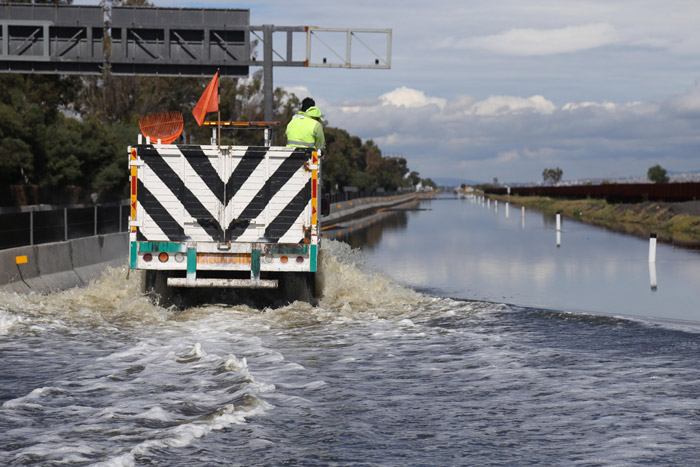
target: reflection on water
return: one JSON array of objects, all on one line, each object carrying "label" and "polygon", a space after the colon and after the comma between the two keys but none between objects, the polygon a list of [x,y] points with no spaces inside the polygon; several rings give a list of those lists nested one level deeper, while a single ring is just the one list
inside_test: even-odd
[{"label": "reflection on water", "polygon": [[322,227],[323,238],[343,241],[353,248],[361,248],[366,251],[370,251],[381,242],[384,234],[393,230],[404,230],[408,223],[408,214],[417,210],[419,201],[415,201],[396,207],[382,210],[372,215],[356,219],[349,220]]},{"label": "reflection on water", "polygon": [[677,248],[667,244],[658,244],[656,260],[652,266],[648,264],[649,241],[563,218],[561,231],[557,231],[556,216],[528,210],[519,218],[495,211],[495,204],[475,199],[439,199],[421,201],[420,207],[429,210],[412,212],[402,229],[396,229],[376,235],[379,242],[366,249],[369,258],[388,274],[405,284],[423,291],[459,298],[484,300],[528,306],[617,315],[652,317],[662,319],[700,321],[700,288],[696,285],[700,274],[700,257],[697,251]]}]

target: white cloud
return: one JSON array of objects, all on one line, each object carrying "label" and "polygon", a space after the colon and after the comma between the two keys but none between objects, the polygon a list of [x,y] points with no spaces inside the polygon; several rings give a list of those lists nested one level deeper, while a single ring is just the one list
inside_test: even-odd
[{"label": "white cloud", "polygon": [[379,98],[384,105],[390,105],[398,107],[414,108],[421,107],[425,107],[431,105],[435,105],[441,109],[445,107],[446,103],[446,99],[431,97],[427,97],[424,92],[403,86],[392,91],[384,94]]},{"label": "white cloud", "polygon": [[303,99],[306,97],[311,95],[310,91],[309,90],[306,86],[298,85],[296,86],[287,86],[283,87],[284,90],[299,97],[299,99]]},{"label": "white cloud", "polygon": [[700,170],[697,155],[700,151],[700,135],[697,130],[697,119],[700,115],[700,81],[686,93],[659,102],[639,102],[621,103],[585,101],[558,106],[544,97],[492,96],[479,100],[462,94],[448,101],[404,86],[357,105],[347,101],[343,105],[329,109],[333,114],[333,123],[364,139],[373,139],[384,152],[404,154],[412,170],[431,177],[462,176],[466,179],[487,181],[496,176],[503,181],[538,181],[544,167],[560,166],[570,178],[628,176],[643,175],[652,164],[661,163],[669,170]]},{"label": "white cloud", "polygon": [[699,78],[691,89],[680,95],[674,96],[667,100],[664,106],[664,109],[672,113],[692,117],[700,117],[700,80]]},{"label": "white cloud", "polygon": [[596,102],[577,102],[575,103],[568,103],[563,106],[561,110],[569,111],[573,111],[581,109],[592,109],[590,108],[610,111],[614,111],[617,107],[617,105],[613,103],[607,102],[600,103]]},{"label": "white cloud", "polygon": [[556,106],[541,95],[537,95],[529,98],[522,98],[510,96],[493,96],[479,102],[474,103],[468,110],[469,114],[481,116],[492,116],[530,112],[545,114],[550,114],[556,110]]},{"label": "white cloud", "polygon": [[519,159],[520,157],[518,150],[511,150],[498,153],[497,157],[493,161],[498,164],[510,163]]},{"label": "white cloud", "polygon": [[452,47],[460,49],[477,49],[499,54],[524,56],[547,55],[576,52],[612,44],[620,40],[613,25],[605,23],[571,26],[555,29],[511,29],[500,34],[475,37],[455,41],[451,43],[441,42],[442,47]]}]

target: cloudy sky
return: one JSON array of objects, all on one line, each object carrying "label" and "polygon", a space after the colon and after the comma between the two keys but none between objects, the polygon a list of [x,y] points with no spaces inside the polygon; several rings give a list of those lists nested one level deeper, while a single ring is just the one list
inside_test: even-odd
[{"label": "cloudy sky", "polygon": [[[445,0],[428,2],[411,0],[291,1],[156,0],[156,6],[249,8],[252,24],[301,25],[342,28],[392,28],[391,70],[274,68],[274,84],[314,97],[331,125],[347,129],[352,134],[375,141],[386,154],[402,155],[424,177],[451,177],[482,181],[539,182],[543,168],[562,167],[565,179],[645,176],[648,168],[658,163],[670,171],[700,170],[700,0]],[[315,45],[315,51],[333,58],[332,54]],[[275,43],[275,48],[284,51],[284,43]]]}]

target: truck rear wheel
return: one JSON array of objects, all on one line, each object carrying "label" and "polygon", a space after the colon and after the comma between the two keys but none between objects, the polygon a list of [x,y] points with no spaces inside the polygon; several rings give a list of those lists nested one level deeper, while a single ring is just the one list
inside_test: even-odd
[{"label": "truck rear wheel", "polygon": [[146,270],[144,276],[142,287],[142,293],[152,296],[159,305],[166,307],[172,297],[172,289],[167,286],[167,280],[168,274],[166,271],[150,270]]},{"label": "truck rear wheel", "polygon": [[279,288],[282,293],[284,298],[290,302],[297,301],[303,301],[316,306],[318,299],[315,273],[301,273],[286,273],[281,275]]}]

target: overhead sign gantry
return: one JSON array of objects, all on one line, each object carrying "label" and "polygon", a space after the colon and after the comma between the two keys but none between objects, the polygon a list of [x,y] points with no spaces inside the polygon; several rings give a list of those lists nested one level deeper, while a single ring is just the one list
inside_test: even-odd
[{"label": "overhead sign gantry", "polygon": [[[156,8],[148,7],[115,7],[32,4],[1,4],[0,9],[0,73],[28,73],[102,75],[108,68],[113,75],[135,75],[195,77],[210,76],[218,69],[221,76],[247,76],[251,67],[262,66],[265,98],[264,119],[272,121],[273,66],[387,69],[391,67],[391,29],[350,29],[301,26],[250,25],[250,11],[245,9]],[[275,38],[284,44],[284,53],[279,53],[272,43]],[[262,45],[262,57],[258,58],[257,45]]]}]

